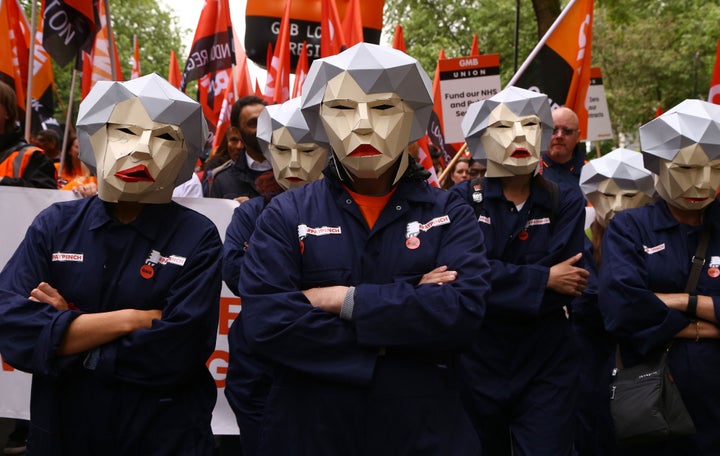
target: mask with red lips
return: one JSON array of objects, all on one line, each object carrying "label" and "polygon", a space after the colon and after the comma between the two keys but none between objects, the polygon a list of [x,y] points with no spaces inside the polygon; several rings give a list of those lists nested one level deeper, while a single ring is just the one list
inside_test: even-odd
[{"label": "mask with red lips", "polygon": [[540,159],[540,149],[542,137],[542,128],[541,121],[538,115],[517,115],[502,102],[490,112],[487,128],[480,139],[487,156],[487,177],[501,177],[531,174],[537,169]]},{"label": "mask with red lips", "polygon": [[320,117],[328,137],[329,142],[339,162],[351,177],[365,179],[376,179],[385,173],[401,159],[393,183],[397,182],[408,167],[408,155],[405,151],[410,140],[414,110],[395,93],[391,92],[366,93],[346,70],[329,80],[320,109]]},{"label": "mask with red lips", "polygon": [[98,195],[101,200],[110,202],[125,201],[152,203],[163,203],[171,200],[176,178],[187,157],[187,152],[181,129],[177,126],[153,121],[139,99],[133,98],[119,103],[114,109],[105,128],[99,129],[90,139],[93,145],[98,175]]}]

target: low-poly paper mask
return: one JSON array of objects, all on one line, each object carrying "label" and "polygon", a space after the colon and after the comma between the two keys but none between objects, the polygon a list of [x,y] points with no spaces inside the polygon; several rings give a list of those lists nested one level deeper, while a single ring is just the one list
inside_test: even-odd
[{"label": "low-poly paper mask", "polygon": [[627,149],[619,148],[599,158],[590,161],[583,167],[580,178],[580,186],[583,192],[595,210],[595,219],[601,226],[606,227],[615,214],[623,210],[642,206],[650,202],[655,195],[653,175],[644,168],[642,155],[638,152]]},{"label": "low-poly paper mask", "polygon": [[658,175],[656,190],[667,203],[684,210],[697,210],[702,209],[712,202],[720,185],[720,106],[700,100],[685,100],[659,117],[640,127],[640,139],[646,168]]},{"label": "low-poly paper mask", "polygon": [[257,137],[262,151],[265,156],[272,164],[274,176],[279,185],[285,189],[299,187],[322,177],[322,171],[327,162],[329,154],[329,145],[316,142],[311,136],[304,117],[300,111],[301,101],[299,97],[278,105],[267,106],[258,118]]},{"label": "low-poly paper mask", "polygon": [[550,144],[553,126],[552,116],[546,95],[510,86],[490,98],[471,104],[461,124],[466,141],[474,159],[487,161],[486,177],[503,177],[530,174],[537,170],[541,154]]},{"label": "low-poly paper mask", "polygon": [[408,166],[407,144],[424,136],[432,109],[431,83],[428,77],[417,61],[400,51],[367,43],[360,43],[337,55],[317,60],[313,64],[303,87],[303,111],[313,136],[321,141],[327,140],[341,165],[353,177],[368,179],[380,176],[401,160],[393,182],[397,182]]},{"label": "low-poly paper mask", "polygon": [[81,160],[97,174],[99,198],[107,202],[130,201],[148,203],[165,203],[171,200],[174,187],[190,178],[198,156],[207,138],[207,127],[199,104],[155,74],[152,74],[126,82],[98,82],[81,104],[77,125]]}]

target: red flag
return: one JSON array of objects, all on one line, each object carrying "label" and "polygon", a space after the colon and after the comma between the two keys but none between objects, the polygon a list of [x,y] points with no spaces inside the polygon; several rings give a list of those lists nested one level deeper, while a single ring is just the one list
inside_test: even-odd
[{"label": "red flag", "polygon": [[592,29],[594,0],[572,0],[566,7],[508,84],[529,89],[534,88],[543,93],[547,94],[553,107],[564,105],[570,108],[578,115],[582,138],[587,138],[587,124],[588,114],[586,106],[587,91],[590,83],[590,70],[592,39]]},{"label": "red flag", "polygon": [[[100,28],[95,37],[95,41],[91,54],[83,54],[83,72],[82,95],[84,98],[91,89],[95,82],[102,80],[110,81],[115,80],[120,81],[124,80],[121,69],[120,61],[114,36],[110,32],[107,21],[109,16],[105,9],[105,2],[100,1],[98,11]],[[112,60],[110,53],[111,45],[113,50],[113,55]]]},{"label": "red flag", "polygon": [[102,5],[103,1],[91,0],[53,0],[45,3],[45,8],[43,16],[44,22],[43,46],[51,57],[61,66],[65,66],[77,58],[81,50],[90,51],[93,45],[98,22],[98,3]]},{"label": "red flag", "polygon": [[265,96],[269,104],[278,104],[288,100],[290,97],[289,77],[290,73],[290,18],[291,0],[286,0],[286,6],[280,24],[280,28],[273,55],[268,69]]},{"label": "red flag", "polygon": [[17,2],[13,0],[9,1],[0,1],[0,49],[0,79],[15,89],[18,107],[21,111],[25,111],[27,79],[27,66],[28,47],[25,37],[29,32],[19,19],[22,17]]},{"label": "red flag", "polygon": [[[208,123],[208,127],[211,134],[215,134],[220,123],[223,107],[228,97],[232,97],[231,106],[234,101],[234,94],[232,80],[232,68],[225,68],[205,75],[198,80],[198,99]],[[212,142],[214,142],[214,137],[212,137]]]},{"label": "red flag", "polygon": [[417,141],[418,147],[417,162],[430,173],[430,177],[427,180],[431,186],[440,187],[438,179],[432,160],[432,158],[429,152],[429,139],[427,134]]},{"label": "red flag", "polygon": [[710,85],[710,88],[708,97],[708,101],[715,104],[720,104],[720,38],[718,42],[716,54],[716,59],[713,73]]},{"label": "red flag", "polygon": [[255,95],[261,98],[264,98],[264,96],[260,87],[258,80],[256,78],[255,83]]},{"label": "red flag", "polygon": [[309,64],[307,48],[307,42],[303,42],[303,46],[299,57],[297,67],[296,65],[295,78],[291,98],[296,98],[294,97],[300,96],[304,82],[307,76],[309,69]]},{"label": "red flag", "polygon": [[247,54],[240,42],[237,34],[234,34],[235,46],[235,56],[234,81],[238,98],[253,94],[253,87],[249,70]]},{"label": "red flag", "polygon": [[132,64],[131,75],[130,79],[134,79],[141,76],[140,62],[140,58],[139,45],[137,35],[133,35],[133,55]]},{"label": "red flag", "polygon": [[181,75],[180,70],[175,51],[171,49],[168,76],[168,81],[174,86],[179,89],[181,82]]},{"label": "red flag", "polygon": [[395,32],[393,40],[392,47],[403,52],[406,52],[406,47],[403,30],[402,26],[399,23],[395,28]]},{"label": "red flag", "polygon": [[342,24],[344,36],[346,40],[346,46],[350,47],[356,44],[364,41],[362,17],[359,0],[349,0],[349,3],[345,13]]},{"label": "red flag", "polygon": [[230,123],[230,117],[232,106],[235,101],[235,96],[232,70],[222,70],[227,72],[229,80],[225,88],[221,94],[222,100],[221,106],[217,117],[216,126],[212,143],[212,149],[216,150],[220,147],[222,140],[225,136]]},{"label": "red flag", "polygon": [[664,112],[662,106],[663,105],[658,105],[657,109],[656,110],[656,117],[660,117],[663,113]]},{"label": "red flag", "polygon": [[471,47],[470,56],[479,56],[480,54],[477,34],[473,34],[473,39]]},{"label": "red flag", "polygon": [[342,51],[344,47],[348,47],[344,35],[342,25],[339,18],[337,7],[335,0],[322,0],[321,9],[321,40],[320,49],[321,57],[326,57],[335,55]]},{"label": "red flag", "polygon": [[188,59],[182,77],[181,88],[183,92],[188,82],[198,79],[207,74],[231,67],[235,59],[233,47],[233,33],[228,0],[206,0],[202,10]]}]

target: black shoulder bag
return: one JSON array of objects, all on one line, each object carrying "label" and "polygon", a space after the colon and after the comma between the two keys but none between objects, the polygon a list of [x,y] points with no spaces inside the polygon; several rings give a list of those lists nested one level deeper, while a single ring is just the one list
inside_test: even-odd
[{"label": "black shoulder bag", "polygon": [[[679,391],[667,367],[667,357],[669,347],[663,351],[661,355],[647,362],[625,369],[623,367],[618,346],[616,353],[616,367],[612,374],[610,410],[614,424],[616,437],[619,443],[625,445],[639,445],[661,443],[673,437],[694,435],[696,431],[692,420],[684,404]],[[705,262],[705,256],[710,236],[711,224],[707,221],[693,259],[691,269],[685,291],[691,294],[695,291],[701,270]]]}]

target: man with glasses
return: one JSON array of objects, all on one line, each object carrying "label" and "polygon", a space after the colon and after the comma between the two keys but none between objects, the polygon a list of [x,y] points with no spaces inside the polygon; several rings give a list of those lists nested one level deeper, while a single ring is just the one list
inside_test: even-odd
[{"label": "man with glasses", "polygon": [[584,152],[579,142],[581,132],[577,115],[570,109],[566,107],[561,107],[553,110],[552,115],[554,126],[550,147],[542,156],[542,172],[544,177],[561,185],[578,188],[580,175],[585,159]]}]

